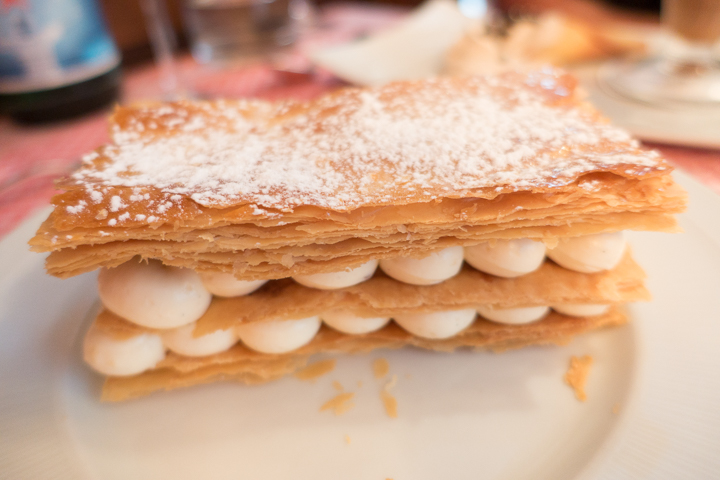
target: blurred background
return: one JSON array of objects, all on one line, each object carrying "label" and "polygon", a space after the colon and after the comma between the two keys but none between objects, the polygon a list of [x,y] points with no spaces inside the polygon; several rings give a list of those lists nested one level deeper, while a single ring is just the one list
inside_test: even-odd
[{"label": "blurred background", "polygon": [[[100,2],[106,14],[108,25],[122,52],[124,64],[131,65],[152,59],[152,51],[139,0],[101,0]],[[515,15],[525,13],[538,13],[549,10],[561,10],[585,16],[586,4],[590,4],[590,10],[598,9],[592,2],[569,0],[504,0],[495,3],[503,12],[511,12]],[[620,16],[624,13],[630,16],[641,16],[650,21],[654,20],[659,22],[660,8],[660,0],[605,0],[597,4]],[[184,29],[181,0],[167,0],[166,4],[171,24],[179,39],[181,49],[188,50],[188,40]],[[374,0],[361,3],[371,6],[396,6],[410,8],[419,6],[423,0]],[[342,3],[332,0],[318,0],[312,3],[321,10],[328,5]]]},{"label": "blurred background", "polygon": [[554,65],[576,74],[589,101],[615,123],[624,127],[720,193],[720,0],[386,0],[342,2],[333,0],[19,0],[0,0],[0,237],[51,198],[54,179],[77,167],[81,155],[108,141],[107,118],[114,105],[143,101],[255,97],[269,100],[308,99],[347,85],[375,85],[398,79],[424,78],[439,75],[477,75],[505,69],[536,69]]},{"label": "blurred background", "polygon": [[[434,0],[421,5],[419,0],[380,0],[372,2],[342,3],[324,0],[59,0],[50,3],[37,0],[0,0],[0,112],[22,122],[42,122],[71,117],[114,103],[123,92],[120,73],[153,62],[157,70],[159,94],[163,98],[205,96],[180,70],[188,70],[180,65],[190,52],[198,66],[211,66],[217,69],[263,62],[279,71],[307,73],[320,65],[350,83],[373,83],[400,78],[445,73],[481,73],[483,69],[457,65],[458,53],[446,61],[446,56],[462,49],[457,43],[463,34],[475,33],[475,40],[483,44],[474,50],[501,49],[496,58],[486,58],[486,63],[506,63],[544,62],[566,64],[640,51],[641,46],[622,45],[620,37],[610,32],[623,22],[660,23],[660,0],[498,0],[490,3],[486,0]],[[425,32],[419,40],[406,28],[407,38],[422,41],[435,57],[443,56],[442,63],[455,62],[449,72],[439,67],[422,75],[409,64],[407,72],[382,72],[376,81],[348,76],[334,60],[313,55],[320,47],[360,39],[422,11],[431,27],[405,22]],[[538,39],[553,53],[529,52]],[[406,46],[396,42],[388,46],[400,52]],[[473,51],[467,54],[477,58],[483,52]],[[568,53],[558,52],[564,48],[580,51]],[[567,46],[548,45],[554,40]],[[382,59],[375,67],[382,70]],[[415,50],[410,56],[423,55]],[[592,27],[600,21],[602,28]]]}]

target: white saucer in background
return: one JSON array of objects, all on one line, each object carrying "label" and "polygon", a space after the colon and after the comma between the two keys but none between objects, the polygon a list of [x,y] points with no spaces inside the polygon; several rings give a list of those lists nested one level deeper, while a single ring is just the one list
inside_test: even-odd
[{"label": "white saucer in background", "polygon": [[704,148],[720,149],[720,106],[698,106],[668,103],[661,105],[655,105],[634,100],[624,96],[610,88],[602,79],[612,64],[585,66],[571,70],[577,76],[588,95],[588,100],[616,125],[624,128],[640,139],[661,143]]}]

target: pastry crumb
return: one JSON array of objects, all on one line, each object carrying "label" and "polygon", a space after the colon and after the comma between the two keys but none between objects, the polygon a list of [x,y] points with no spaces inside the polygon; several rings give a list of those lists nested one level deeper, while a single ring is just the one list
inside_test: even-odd
[{"label": "pastry crumb", "polygon": [[342,415],[352,408],[356,405],[351,401],[355,394],[351,392],[347,392],[345,393],[341,393],[331,399],[321,406],[320,411],[332,410],[336,416]]},{"label": "pastry crumb", "polygon": [[299,379],[305,381],[311,381],[334,370],[336,363],[336,359],[325,359],[313,363],[295,373],[294,376]]},{"label": "pastry crumb", "polygon": [[585,386],[590,369],[594,359],[588,355],[580,357],[572,356],[570,360],[570,366],[564,377],[564,381],[574,390],[576,398],[580,401],[584,402],[588,399],[585,390]]},{"label": "pastry crumb", "polygon": [[380,393],[380,397],[382,401],[387,415],[391,418],[398,418],[397,407],[397,399],[390,393],[390,389],[396,385],[397,381],[397,375],[393,375],[392,379],[384,386]]},{"label": "pastry crumb", "polygon": [[373,361],[372,365],[373,371],[375,378],[379,379],[384,377],[388,374],[389,370],[389,365],[388,361],[384,358],[378,358]]},{"label": "pastry crumb", "polygon": [[380,395],[384,405],[386,413],[390,418],[397,418],[398,415],[397,410],[397,399],[391,394],[387,391],[383,390]]},{"label": "pastry crumb", "polygon": [[345,437],[344,438],[346,443],[349,444],[351,443],[351,439],[349,435],[345,435]]},{"label": "pastry crumb", "polygon": [[336,380],[337,381],[333,381],[332,384],[333,388],[339,392],[343,392],[344,390],[344,388],[340,382]]}]

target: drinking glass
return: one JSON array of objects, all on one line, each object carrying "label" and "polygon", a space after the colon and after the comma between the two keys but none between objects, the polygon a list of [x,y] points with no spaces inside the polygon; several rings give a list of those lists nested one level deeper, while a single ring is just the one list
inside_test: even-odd
[{"label": "drinking glass", "polygon": [[177,40],[169,16],[165,0],[141,0],[140,4],[146,24],[146,28],[150,41],[158,74],[158,84],[163,100],[172,101],[184,97],[191,96],[181,80],[175,54],[177,47]]},{"label": "drinking glass", "polygon": [[608,65],[601,73],[600,81],[617,93],[638,101],[654,104],[667,103],[702,104],[720,106],[720,51],[718,43],[720,39],[720,0],[662,0],[662,23],[668,33],[658,54],[645,59],[621,62]]},{"label": "drinking glass", "polygon": [[294,43],[298,34],[298,22],[303,13],[303,8],[307,6],[306,0],[185,0],[183,4],[186,23],[193,56],[199,63],[225,63],[250,58],[271,56]]}]

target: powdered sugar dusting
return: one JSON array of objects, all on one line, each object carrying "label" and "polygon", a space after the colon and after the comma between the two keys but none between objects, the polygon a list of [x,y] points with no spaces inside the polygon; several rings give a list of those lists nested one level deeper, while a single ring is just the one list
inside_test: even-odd
[{"label": "powdered sugar dusting", "polygon": [[[311,104],[254,105],[263,115],[250,121],[233,102],[165,105],[153,111],[138,111],[143,120],[130,121],[114,131],[114,143],[100,153],[111,162],[95,163],[97,156],[86,157],[85,167],[72,177],[79,182],[128,187],[153,186],[162,190],[173,202],[186,195],[205,207],[249,203],[255,215],[268,215],[268,209],[288,210],[304,204],[343,211],[365,206],[462,196],[483,187],[513,192],[539,186],[568,184],[584,173],[619,168],[637,176],[663,165],[655,152],[642,151],[625,131],[595,120],[594,112],[551,104],[567,94],[567,85],[561,84],[556,71],[521,77],[492,77],[463,80],[440,79],[410,84],[401,83],[370,90],[350,90],[323,98]],[[109,208],[114,212],[127,207],[113,196]],[[168,200],[153,207],[160,215],[173,205]],[[143,201],[143,194],[133,193],[131,201]],[[162,133],[148,135],[146,128]]]}]

